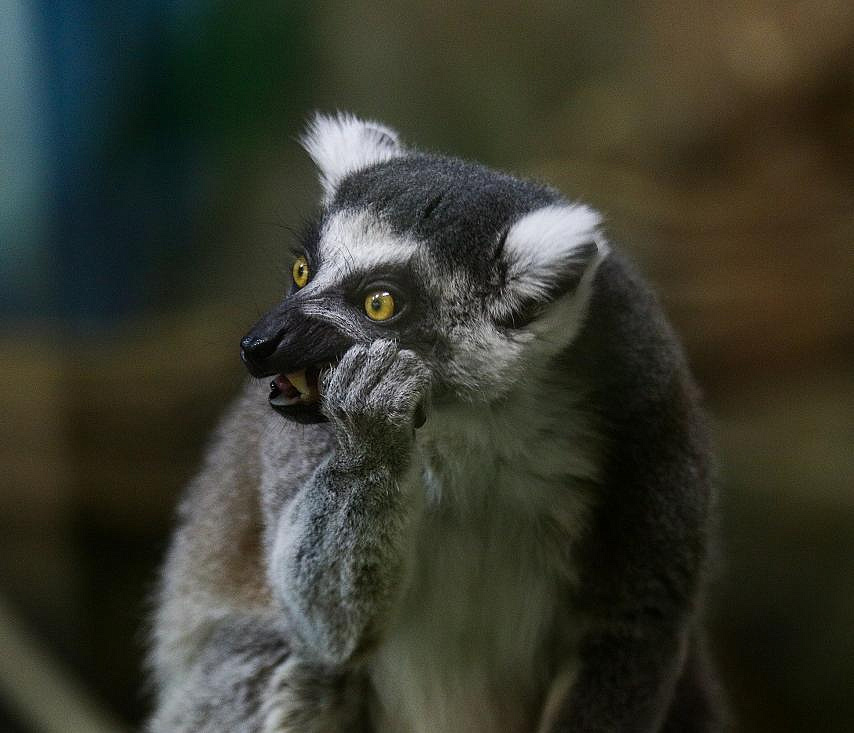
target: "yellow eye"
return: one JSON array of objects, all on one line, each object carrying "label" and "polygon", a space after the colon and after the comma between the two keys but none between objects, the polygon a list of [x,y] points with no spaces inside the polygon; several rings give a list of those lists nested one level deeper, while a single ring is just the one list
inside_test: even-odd
[{"label": "yellow eye", "polygon": [[292,274],[295,285],[299,288],[301,288],[305,286],[309,279],[309,268],[305,257],[301,256],[297,258],[292,267]]},{"label": "yellow eye", "polygon": [[383,321],[388,319],[395,313],[395,306],[393,297],[388,291],[377,291],[368,295],[365,299],[364,304],[365,310],[369,318],[376,321]]}]

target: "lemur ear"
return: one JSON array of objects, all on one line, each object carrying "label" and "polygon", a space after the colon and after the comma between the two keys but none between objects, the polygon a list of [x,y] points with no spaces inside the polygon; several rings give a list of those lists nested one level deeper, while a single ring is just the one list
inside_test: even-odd
[{"label": "lemur ear", "polygon": [[363,168],[403,155],[404,150],[395,131],[377,122],[362,120],[348,113],[338,113],[333,116],[318,113],[310,122],[299,140],[317,166],[324,192],[324,202],[328,203],[333,197],[336,188],[345,175]]},{"label": "lemur ear", "polygon": [[504,236],[501,255],[504,272],[504,285],[495,318],[504,326],[515,327],[527,326],[551,310],[550,305],[566,296],[578,293],[580,298],[585,297],[582,286],[591,279],[600,261],[607,255],[608,249],[600,232],[601,216],[587,206],[575,204],[553,204],[530,212],[512,224]]}]

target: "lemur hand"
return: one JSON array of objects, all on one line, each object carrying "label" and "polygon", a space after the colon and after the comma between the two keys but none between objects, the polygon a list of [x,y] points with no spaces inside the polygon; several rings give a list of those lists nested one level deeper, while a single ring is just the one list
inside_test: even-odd
[{"label": "lemur hand", "polygon": [[415,429],[418,425],[421,406],[429,390],[430,375],[426,366],[413,351],[398,348],[394,341],[380,339],[369,345],[355,345],[346,352],[339,363],[321,378],[322,409],[334,426],[340,446],[339,459],[351,464],[384,465],[395,470],[404,468],[410,456]]}]

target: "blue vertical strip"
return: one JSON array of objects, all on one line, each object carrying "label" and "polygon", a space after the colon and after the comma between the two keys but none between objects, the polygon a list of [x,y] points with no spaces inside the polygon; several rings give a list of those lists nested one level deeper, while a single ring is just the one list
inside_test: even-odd
[{"label": "blue vertical strip", "polygon": [[98,252],[103,247],[98,218],[92,210],[92,200],[96,195],[92,159],[97,149],[97,141],[104,133],[105,121],[97,100],[104,98],[98,87],[99,47],[94,4],[73,0],[57,2],[42,1],[40,23],[44,52],[48,131],[47,147],[52,162],[50,231],[48,235],[49,265],[53,284],[50,308],[68,317],[72,321],[94,314],[99,309],[94,292],[92,268],[97,266]]},{"label": "blue vertical strip", "polygon": [[[12,183],[20,195],[6,197],[0,189],[0,235],[8,230],[18,246],[4,246],[5,262],[23,262],[20,252],[28,252],[28,269],[39,268],[38,297],[26,297],[15,276],[0,279],[7,286],[0,295],[0,313],[18,311],[57,316],[69,330],[106,327],[141,312],[173,304],[180,299],[195,258],[212,254],[195,235],[211,202],[201,193],[206,185],[229,190],[220,163],[236,151],[280,143],[282,129],[293,129],[312,88],[308,12],[301,4],[273,4],[261,11],[251,3],[190,0],[135,0],[129,4],[96,0],[31,0],[29,16],[15,24],[30,30],[33,72],[24,80],[0,87],[0,102],[5,89],[41,100],[30,116],[40,130],[30,136],[28,151],[41,153],[40,185],[23,192],[22,177]],[[41,231],[31,231],[24,246],[24,229],[4,225],[3,211],[24,211],[23,198],[35,203]],[[0,39],[19,37],[3,30]],[[14,1],[12,7],[19,10],[27,3]]]},{"label": "blue vertical strip", "polygon": [[157,86],[168,71],[168,22],[176,18],[176,3],[138,0],[132,4],[65,0],[39,3],[39,24],[45,66],[47,142],[51,164],[50,226],[47,247],[52,286],[49,309],[61,315],[73,328],[108,325],[149,306],[152,269],[166,251],[183,246],[188,218],[182,171],[188,153],[178,138],[161,135],[162,130],[152,129],[150,117],[157,104]]},{"label": "blue vertical strip", "polygon": [[11,0],[0,4],[0,115],[0,314],[30,312],[36,304],[42,302],[49,291],[44,264],[44,238],[47,207],[45,201],[48,186],[43,127],[43,101],[38,42],[34,36],[32,18],[25,0]]}]

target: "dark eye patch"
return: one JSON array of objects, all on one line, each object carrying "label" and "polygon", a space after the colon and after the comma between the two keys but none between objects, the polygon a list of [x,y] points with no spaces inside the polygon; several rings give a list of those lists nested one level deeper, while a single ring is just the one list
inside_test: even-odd
[{"label": "dark eye patch", "polygon": [[420,328],[420,316],[424,313],[425,293],[419,285],[410,266],[401,266],[351,273],[341,283],[338,290],[345,301],[364,316],[365,298],[372,293],[377,291],[388,292],[394,297],[395,312],[388,320],[367,323],[367,327],[373,329],[379,335],[394,329],[397,337],[404,341],[411,335],[410,330]]},{"label": "dark eye patch", "polygon": [[287,246],[287,252],[290,257],[288,264],[288,268],[296,258],[301,256],[305,257],[310,267],[312,272],[316,272],[320,235],[320,223],[316,220],[307,220],[297,234],[295,238],[290,241]]},{"label": "dark eye patch", "polygon": [[359,272],[355,271],[346,276],[340,286],[350,300],[361,302],[365,295],[372,291],[379,290],[388,290],[397,298],[408,299],[418,290],[414,276],[408,267],[400,267]]},{"label": "dark eye patch", "polygon": [[309,267],[310,278],[314,277],[319,266],[318,257],[321,223],[318,219],[309,219],[304,222],[300,230],[296,230],[286,227],[296,237],[288,242],[286,246],[286,255],[287,260],[282,267],[283,273],[287,273],[287,278],[291,285],[286,289],[289,296],[299,289],[294,286],[291,276],[291,268],[295,260],[300,257],[305,257]]}]

